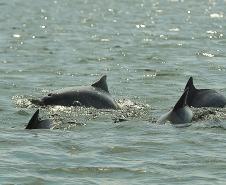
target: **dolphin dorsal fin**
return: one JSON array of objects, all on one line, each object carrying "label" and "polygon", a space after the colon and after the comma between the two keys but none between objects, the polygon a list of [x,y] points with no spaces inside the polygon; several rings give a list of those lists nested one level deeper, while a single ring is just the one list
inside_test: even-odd
[{"label": "dolphin dorsal fin", "polygon": [[193,79],[194,78],[190,77],[185,87],[185,89],[189,88],[189,92],[190,91],[196,90],[195,86],[193,84]]},{"label": "dolphin dorsal fin", "polygon": [[185,88],[185,90],[180,98],[175,105],[173,109],[174,110],[176,110],[182,108],[187,105],[187,97],[189,89],[188,87],[186,90]]},{"label": "dolphin dorsal fin", "polygon": [[103,75],[100,79],[91,85],[91,86],[102,89],[103,90],[109,93],[107,84],[106,80],[107,76],[105,75]]},{"label": "dolphin dorsal fin", "polygon": [[25,129],[31,129],[35,128],[39,121],[39,108],[34,114],[30,120],[28,124]]}]

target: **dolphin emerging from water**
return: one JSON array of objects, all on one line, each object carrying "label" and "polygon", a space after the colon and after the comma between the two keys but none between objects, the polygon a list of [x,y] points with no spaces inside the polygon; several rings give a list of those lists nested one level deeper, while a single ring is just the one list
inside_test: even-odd
[{"label": "dolphin emerging from water", "polygon": [[187,105],[186,103],[187,99],[187,97],[189,89],[186,89],[178,101],[175,105],[172,110],[171,110],[167,113],[160,117],[160,119],[156,122],[158,123],[162,123],[162,124],[166,122],[166,121],[170,121],[171,123],[176,125],[177,124],[181,124],[190,123],[192,121],[193,115],[192,111],[191,110]]},{"label": "dolphin emerging from water", "polygon": [[28,124],[25,129],[50,129],[52,126],[52,124],[50,120],[49,119],[41,120],[39,117],[39,108],[34,114],[30,120]]},{"label": "dolphin emerging from water", "polygon": [[185,89],[189,89],[187,100],[187,104],[188,106],[197,107],[224,107],[226,104],[226,98],[222,95],[216,91],[211,89],[196,89],[194,85],[193,84],[193,79],[194,78],[190,77],[185,87]]},{"label": "dolphin emerging from water", "polygon": [[73,106],[77,106],[94,107],[98,109],[117,109],[120,107],[119,106],[111,96],[108,90],[108,87],[106,81],[107,75],[103,75],[98,81],[94,83],[90,86],[77,87],[64,89],[65,90],[58,91],[54,93],[51,93],[44,97],[40,100],[31,100],[32,103],[40,105],[52,105]]}]

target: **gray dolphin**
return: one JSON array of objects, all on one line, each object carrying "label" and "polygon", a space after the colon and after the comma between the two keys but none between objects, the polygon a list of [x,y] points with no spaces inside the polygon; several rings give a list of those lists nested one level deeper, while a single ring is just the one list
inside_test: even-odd
[{"label": "gray dolphin", "polygon": [[189,88],[189,90],[187,100],[187,104],[188,106],[197,107],[224,107],[226,103],[226,98],[221,94],[214,90],[210,89],[196,89],[194,85],[193,84],[193,79],[194,78],[190,77],[185,87],[185,89]]},{"label": "gray dolphin", "polygon": [[98,109],[117,109],[120,107],[119,106],[111,96],[108,90],[108,88],[106,80],[107,76],[103,75],[101,78],[90,86],[85,86],[68,88],[63,90],[57,91],[55,93],[51,93],[44,97],[40,100],[31,100],[32,103],[44,106],[45,105],[52,105],[73,106],[77,106],[94,107]]},{"label": "gray dolphin", "polygon": [[34,114],[27,125],[25,129],[50,129],[52,126],[51,120],[48,119],[42,120],[39,118],[39,108]]},{"label": "gray dolphin", "polygon": [[173,108],[173,109],[168,112],[162,116],[161,116],[157,122],[158,123],[162,123],[162,124],[166,122],[166,121],[170,121],[171,123],[176,125],[177,124],[181,124],[190,123],[192,121],[193,115],[192,111],[191,110],[187,105],[186,103],[187,99],[187,97],[189,89],[186,89],[183,93],[179,100],[178,101]]}]

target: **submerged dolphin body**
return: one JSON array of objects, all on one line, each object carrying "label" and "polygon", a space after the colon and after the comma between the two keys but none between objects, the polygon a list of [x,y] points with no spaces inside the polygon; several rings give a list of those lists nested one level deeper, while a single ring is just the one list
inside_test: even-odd
[{"label": "submerged dolphin body", "polygon": [[39,117],[39,108],[34,114],[30,120],[28,124],[25,129],[50,129],[52,126],[52,124],[50,120],[49,119],[41,120]]},{"label": "submerged dolphin body", "polygon": [[108,90],[108,87],[106,81],[107,75],[103,75],[98,81],[94,83],[90,86],[77,87],[64,89],[63,91],[58,91],[54,93],[51,93],[44,97],[40,100],[32,100],[32,103],[40,105],[53,105],[72,106],[77,106],[94,107],[98,109],[118,109],[119,107],[117,103],[115,101],[111,96]]},{"label": "submerged dolphin body", "polygon": [[175,105],[172,110],[171,110],[167,113],[160,117],[160,119],[156,122],[158,123],[162,123],[162,124],[166,122],[166,121],[170,121],[171,123],[176,125],[177,124],[181,124],[190,123],[192,120],[193,114],[191,110],[187,105],[186,102],[189,89],[186,89],[178,101]]},{"label": "submerged dolphin body", "polygon": [[214,90],[210,89],[196,89],[194,85],[193,84],[193,79],[194,78],[190,77],[185,87],[185,89],[189,89],[187,100],[187,104],[188,106],[197,107],[224,107],[226,104],[226,98],[221,94]]}]

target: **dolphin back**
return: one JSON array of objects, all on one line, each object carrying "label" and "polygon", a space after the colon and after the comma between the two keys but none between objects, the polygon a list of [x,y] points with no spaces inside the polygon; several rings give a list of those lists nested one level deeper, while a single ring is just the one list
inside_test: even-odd
[{"label": "dolphin back", "polygon": [[191,106],[196,107],[219,107],[223,108],[226,104],[226,99],[223,95],[219,93],[214,90],[208,89],[200,89],[198,93],[194,96],[193,97],[192,101],[188,104]]},{"label": "dolphin back", "polygon": [[189,88],[185,89],[185,90],[182,95],[179,99],[175,105],[173,109],[174,111],[178,109],[180,109],[186,106],[187,104],[187,97],[189,90]]},{"label": "dolphin back", "polygon": [[164,122],[169,121],[173,124],[182,124],[191,122],[193,115],[192,111],[190,109],[187,105],[186,103],[187,99],[187,96],[189,89],[188,87],[183,93],[181,97],[179,99],[175,105],[172,110],[171,110],[167,113],[160,117],[160,119],[156,122],[159,123],[166,123]]},{"label": "dolphin back", "polygon": [[35,128],[39,121],[39,108],[33,115],[26,127],[25,129],[31,129]]},{"label": "dolphin back", "polygon": [[189,89],[187,100],[187,104],[188,106],[199,107],[224,107],[226,104],[226,99],[223,95],[212,89],[196,89],[193,83],[193,79],[194,78],[190,77],[185,87],[185,91],[187,89]]},{"label": "dolphin back", "polygon": [[196,89],[193,83],[193,77],[190,77],[186,85],[184,90],[186,90],[188,87],[189,91],[192,91]]},{"label": "dolphin back", "polygon": [[46,105],[51,105],[72,106],[76,106],[93,107],[99,109],[118,109],[120,108],[116,101],[112,98],[108,90],[108,88],[106,80],[107,76],[103,75],[101,78],[90,86],[86,86],[74,87],[64,89],[51,93],[44,97],[40,100],[31,100],[31,102],[37,105],[45,106]]},{"label": "dolphin back", "polygon": [[192,111],[191,110],[188,106],[186,106],[182,108],[175,111],[172,111],[168,118],[171,123],[174,124],[179,124],[190,123],[192,121],[193,115]]},{"label": "dolphin back", "polygon": [[107,77],[106,75],[103,75],[100,79],[91,85],[92,86],[96,88],[99,88],[108,93],[109,93],[108,86],[106,81]]},{"label": "dolphin back", "polygon": [[51,121],[49,119],[41,120],[39,117],[39,108],[34,114],[27,125],[25,129],[50,129],[51,127]]}]

